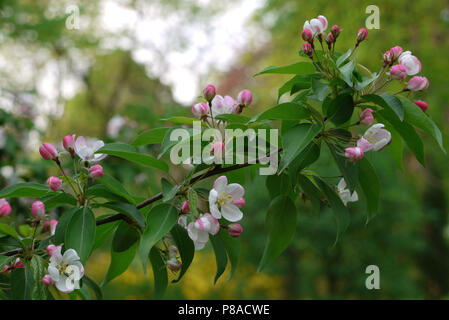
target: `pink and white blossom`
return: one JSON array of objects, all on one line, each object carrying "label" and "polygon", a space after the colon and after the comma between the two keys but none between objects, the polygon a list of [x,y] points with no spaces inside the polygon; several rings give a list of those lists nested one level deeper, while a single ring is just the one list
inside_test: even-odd
[{"label": "pink and white blossom", "polygon": [[50,258],[50,262],[48,268],[49,274],[55,283],[57,289],[62,292],[69,293],[76,289],[78,285],[79,281],[84,275],[84,269],[79,257],[77,253],[74,249],[67,249],[62,256],[61,251],[54,251]]},{"label": "pink and white blossom", "polygon": [[426,77],[418,76],[413,76],[409,81],[407,87],[408,90],[415,91],[419,91],[425,89],[427,89],[429,85],[429,82],[427,78]]},{"label": "pink and white blossom", "polygon": [[362,148],[358,147],[350,147],[345,149],[345,156],[347,160],[355,162],[362,159],[364,155],[364,152]]},{"label": "pink and white blossom", "polygon": [[108,156],[105,154],[96,154],[95,152],[102,148],[104,145],[104,141],[93,138],[84,138],[83,136],[79,136],[75,142],[75,152],[83,161],[96,162],[101,161]]},{"label": "pink and white blossom", "polygon": [[248,106],[252,103],[253,96],[251,91],[247,89],[243,89],[245,90],[240,91],[238,95],[237,100],[239,105],[247,107]]},{"label": "pink and white blossom", "polygon": [[344,179],[342,178],[339,182],[337,186],[337,191],[344,205],[346,206],[348,202],[354,202],[358,201],[358,195],[356,191],[355,190],[352,194],[349,189],[346,189],[347,185]]},{"label": "pink and white blossom", "polygon": [[391,68],[390,73],[391,78],[396,80],[400,80],[400,81],[404,80],[407,74],[405,67],[402,65],[396,65]]},{"label": "pink and white blossom", "polygon": [[206,213],[199,218],[195,221],[189,223],[187,227],[188,234],[194,243],[195,247],[195,250],[202,250],[209,239],[209,234],[214,235],[218,233],[220,226],[218,220],[209,213]]},{"label": "pink and white blossom", "polygon": [[402,53],[401,53],[398,59],[399,64],[405,67],[408,76],[409,75],[414,75],[420,72],[421,72],[422,67],[421,63],[418,58],[412,55],[410,51],[406,51]]},{"label": "pink and white blossom", "polygon": [[56,148],[51,144],[47,142],[45,142],[40,146],[39,151],[42,157],[46,160],[56,160],[58,156],[58,153]]},{"label": "pink and white blossom", "polygon": [[221,95],[216,95],[212,101],[211,103],[212,105],[212,114],[214,117],[221,114],[226,114],[237,113],[239,109],[238,107],[238,103],[236,100],[229,96],[222,97]]},{"label": "pink and white blossom", "polygon": [[362,138],[358,140],[357,145],[360,148],[365,152],[372,150],[374,151],[378,151],[382,149],[391,142],[391,134],[388,130],[384,129],[384,124],[378,123],[370,127],[364,134]]},{"label": "pink and white blossom", "polygon": [[241,199],[244,195],[244,188],[240,184],[234,183],[228,184],[226,176],[222,176],[217,178],[212,189],[209,194],[209,205],[211,213],[215,218],[219,219],[222,217],[231,222],[236,222],[242,219],[243,215],[239,208],[235,203],[237,201]]},{"label": "pink and white blossom", "polygon": [[210,109],[209,106],[205,103],[198,103],[192,106],[192,113],[195,117],[200,119],[206,117],[209,113]]}]

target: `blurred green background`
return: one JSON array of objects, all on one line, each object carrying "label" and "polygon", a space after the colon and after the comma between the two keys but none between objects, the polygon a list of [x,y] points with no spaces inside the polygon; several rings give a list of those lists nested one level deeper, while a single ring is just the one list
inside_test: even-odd
[{"label": "blurred green background", "polygon": [[[428,113],[442,129],[445,147],[449,150],[449,80],[449,2],[424,0],[368,1],[319,0],[311,1],[276,0],[244,1],[171,0],[167,1],[100,1],[0,0],[0,188],[19,181],[37,181],[43,183],[48,175],[56,172],[38,157],[37,149],[42,140],[57,142],[66,134],[93,136],[109,141],[131,142],[137,134],[147,129],[166,125],[160,118],[189,114],[191,104],[208,82],[216,84],[219,93],[234,96],[245,87],[254,93],[253,105],[247,113],[253,114],[276,104],[277,90],[289,78],[282,76],[251,76],[267,66],[296,63],[302,42],[300,35],[304,21],[323,13],[331,25],[337,24],[344,29],[337,42],[337,50],[345,51],[353,45],[357,30],[365,24],[367,5],[377,5],[380,10],[380,30],[372,30],[358,52],[358,61],[375,71],[381,68],[383,52],[397,44],[414,53],[423,64],[422,74],[429,78],[430,89],[420,97],[429,103]],[[364,205],[350,204],[352,223],[334,247],[336,227],[328,209],[315,216],[308,205],[297,199],[300,214],[295,239],[286,252],[262,273],[255,273],[265,242],[264,218],[269,199],[264,177],[255,177],[247,172],[241,259],[233,279],[226,282],[227,274],[214,285],[215,261],[210,245],[195,255],[193,265],[180,283],[168,286],[167,299],[449,299],[449,247],[448,208],[449,182],[448,159],[428,136],[423,136],[426,154],[425,168],[406,150],[400,169],[387,149],[373,156],[382,184],[380,213],[367,225]],[[148,169],[130,165],[110,156],[104,163],[105,169],[121,181],[132,194],[146,197],[158,192],[160,176]],[[138,260],[124,274],[104,287],[105,299],[149,299],[152,295],[152,271],[144,275]],[[108,245],[95,252],[86,266],[86,274],[100,282],[106,273],[109,260]],[[380,290],[367,290],[365,268],[372,263],[380,268]],[[14,220],[26,218],[31,199],[11,200]],[[79,29],[73,29],[65,22],[75,11],[66,11],[70,4],[79,9]],[[328,165],[329,158],[323,157],[315,170],[333,175]],[[181,180],[186,170],[173,167],[173,175]],[[153,154],[159,151],[154,146],[143,150]],[[209,187],[213,181],[205,181],[204,186]],[[51,214],[56,217],[62,212],[56,211]]]}]

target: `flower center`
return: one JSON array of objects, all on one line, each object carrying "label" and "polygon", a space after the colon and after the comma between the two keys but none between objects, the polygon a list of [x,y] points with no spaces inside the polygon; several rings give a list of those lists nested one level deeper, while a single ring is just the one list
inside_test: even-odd
[{"label": "flower center", "polygon": [[63,262],[57,266],[57,268],[60,274],[64,275],[68,277],[72,274],[74,270],[73,269],[72,267],[67,265],[68,264]]},{"label": "flower center", "polygon": [[219,206],[223,206],[227,204],[232,197],[232,196],[227,194],[223,191],[221,195],[218,197],[217,202],[221,205]]}]

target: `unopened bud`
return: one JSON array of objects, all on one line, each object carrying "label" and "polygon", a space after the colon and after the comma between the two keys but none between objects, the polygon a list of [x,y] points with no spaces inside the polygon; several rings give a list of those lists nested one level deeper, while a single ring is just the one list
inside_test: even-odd
[{"label": "unopened bud", "polygon": [[236,223],[228,225],[228,232],[232,237],[236,238],[240,236],[243,230],[242,226],[239,224]]},{"label": "unopened bud", "polygon": [[216,90],[214,86],[215,85],[209,84],[203,90],[203,94],[205,99],[209,102],[211,102],[215,96],[216,94]]}]

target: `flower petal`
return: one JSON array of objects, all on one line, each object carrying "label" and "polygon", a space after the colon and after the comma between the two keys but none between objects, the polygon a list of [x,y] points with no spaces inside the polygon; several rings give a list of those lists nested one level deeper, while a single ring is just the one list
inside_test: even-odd
[{"label": "flower petal", "polygon": [[216,190],[217,194],[220,194],[225,191],[226,187],[228,183],[227,177],[225,176],[220,176],[220,177],[216,179],[212,188]]},{"label": "flower petal", "polygon": [[57,282],[59,279],[60,275],[58,270],[55,266],[51,265],[48,268],[48,272],[53,280],[53,281]]},{"label": "flower petal", "polygon": [[217,205],[215,204],[209,206],[211,214],[213,214],[211,215],[217,219],[220,219],[222,216],[221,212],[219,210]]},{"label": "flower petal", "polygon": [[227,205],[223,206],[221,212],[224,218],[229,221],[232,222],[236,222],[242,219],[243,215],[243,214],[238,207],[232,204],[225,204]]},{"label": "flower petal", "polygon": [[225,191],[226,194],[231,195],[232,198],[231,199],[232,201],[236,201],[240,199],[244,196],[244,189],[241,185],[236,183],[233,183],[226,186]]},{"label": "flower petal", "polygon": [[62,275],[59,280],[55,283],[57,289],[62,292],[67,293],[68,293],[72,292],[75,288],[75,287],[72,281],[67,277],[63,275]]},{"label": "flower petal", "polygon": [[80,258],[77,253],[74,249],[69,249],[64,253],[63,257],[63,261],[70,265],[70,264],[74,264],[73,263],[80,260]]}]

